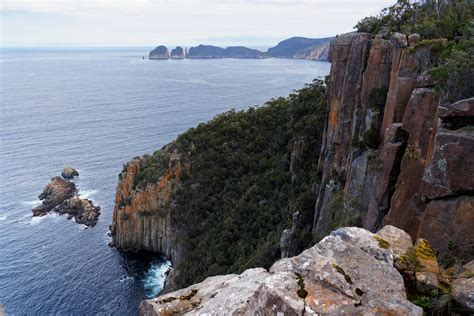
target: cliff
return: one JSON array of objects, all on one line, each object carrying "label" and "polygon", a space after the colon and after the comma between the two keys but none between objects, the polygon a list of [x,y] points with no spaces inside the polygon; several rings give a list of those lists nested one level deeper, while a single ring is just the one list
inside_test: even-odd
[{"label": "cliff", "polygon": [[329,44],[333,38],[315,38],[293,37],[280,42],[274,47],[268,49],[267,54],[272,57],[283,58],[310,59],[308,60],[327,60]]},{"label": "cliff", "polygon": [[474,258],[473,203],[472,192],[473,184],[472,149],[474,137],[472,130],[474,105],[473,98],[459,101],[453,104],[441,104],[433,87],[435,83],[427,75],[426,70],[436,65],[441,49],[448,43],[444,38],[421,42],[418,35],[407,37],[397,32],[387,39],[365,33],[352,33],[340,36],[331,43],[329,58],[332,65],[328,82],[327,101],[330,109],[318,168],[322,175],[316,202],[313,229],[313,235],[317,240],[323,237],[334,227],[351,223],[373,230],[387,223],[406,230],[414,238],[423,237],[431,242],[435,250],[445,257],[456,256],[468,260]]},{"label": "cliff", "polygon": [[[138,157],[126,164],[119,176],[119,183],[116,190],[115,205],[111,230],[113,237],[113,245],[118,248],[126,250],[145,250],[159,252],[165,255],[173,261],[178,261],[180,250],[178,241],[179,233],[169,217],[173,204],[170,198],[171,194],[178,188],[183,171],[187,166],[173,144],[166,146],[160,151],[151,156]],[[161,165],[159,169],[152,168],[157,164]],[[149,173],[153,169],[153,174]]]},{"label": "cliff", "polygon": [[255,266],[267,268],[280,257],[292,256],[324,237],[333,229],[343,226],[359,226],[374,231],[388,224],[404,229],[413,239],[426,238],[447,265],[455,257],[468,260],[474,258],[473,203],[473,98],[440,104],[434,81],[426,71],[438,65],[441,53],[448,43],[445,39],[422,40],[415,34],[408,37],[399,33],[386,36],[363,33],[342,34],[331,42],[329,53],[331,68],[325,88],[320,81],[287,98],[274,100],[259,108],[246,111],[226,113],[181,135],[176,141],[153,155],[134,159],[122,172],[117,191],[113,229],[115,244],[120,248],[159,251],[172,259],[174,265],[173,286],[186,286],[213,275],[240,272]]}]

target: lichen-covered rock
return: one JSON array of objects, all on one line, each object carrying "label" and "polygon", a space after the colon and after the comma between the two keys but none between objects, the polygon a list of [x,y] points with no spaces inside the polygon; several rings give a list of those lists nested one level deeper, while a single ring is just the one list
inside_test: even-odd
[{"label": "lichen-covered rock", "polygon": [[79,176],[79,175],[78,171],[71,167],[65,166],[61,174],[63,178],[67,179],[69,180],[74,178],[75,177]]},{"label": "lichen-covered rock", "polygon": [[387,241],[390,245],[390,247],[393,251],[394,255],[399,257],[404,254],[405,254],[408,249],[413,245],[410,235],[404,231],[395,227],[390,225],[387,225],[377,232],[377,235],[381,237]]},{"label": "lichen-covered rock", "polygon": [[276,262],[268,272],[263,269],[248,269],[240,275],[228,275],[212,277],[190,287],[149,300],[143,301],[140,305],[140,315],[167,315],[175,313],[191,315],[203,314],[208,315],[281,315],[315,315],[319,314],[332,315],[422,315],[422,309],[407,300],[402,277],[393,266],[392,250],[388,247],[381,247],[378,236],[363,229],[351,227],[338,229],[314,246],[295,257],[282,259]]}]

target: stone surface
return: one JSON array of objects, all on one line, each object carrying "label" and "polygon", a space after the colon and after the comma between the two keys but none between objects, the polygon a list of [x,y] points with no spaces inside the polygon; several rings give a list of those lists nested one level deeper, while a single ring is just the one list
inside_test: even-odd
[{"label": "stone surface", "polygon": [[76,187],[74,183],[57,176],[52,178],[50,183],[45,187],[43,191],[38,197],[43,203],[39,206],[35,207],[32,211],[34,216],[41,216],[45,215],[61,204],[66,200],[75,196],[77,192]]},{"label": "stone surface", "polygon": [[391,200],[390,209],[385,219],[384,223],[398,227],[406,231],[412,236],[416,236],[419,223],[425,204],[420,191],[423,176],[431,141],[433,136],[436,119],[436,111],[438,104],[435,91],[431,89],[422,88],[414,90],[409,102],[403,119],[402,126],[403,130],[409,134],[407,147],[402,160],[395,190]]},{"label": "stone surface", "polygon": [[470,196],[459,196],[446,199],[435,200],[428,203],[421,222],[419,232],[419,236],[429,240],[432,247],[442,255],[450,257],[455,256],[469,260],[474,259],[474,242],[474,197]]},{"label": "stone surface", "polygon": [[[461,100],[449,105],[444,105],[443,107],[439,107],[438,111],[439,115],[442,119],[448,120],[450,118],[456,118],[463,117],[461,118],[467,117],[474,118],[474,97],[467,99]],[[472,125],[472,120],[471,123]]]},{"label": "stone surface", "polygon": [[453,300],[457,302],[462,307],[468,311],[474,314],[474,276],[469,278],[459,278],[454,280],[452,286],[452,294]]},{"label": "stone surface", "polygon": [[[313,228],[313,234],[317,240],[326,235],[331,226],[330,214],[327,209],[327,202],[331,200],[334,191],[328,189],[329,182],[346,176],[351,158],[351,142],[353,138],[353,121],[357,118],[354,114],[360,104],[360,96],[366,60],[370,48],[371,34],[365,33],[351,33],[341,35],[331,42],[329,54],[329,59],[332,64],[328,83],[327,96],[329,108],[327,127],[325,133],[325,141],[321,150],[319,167],[322,177],[316,204]],[[364,112],[360,117],[366,117]]]},{"label": "stone surface", "polygon": [[438,276],[436,273],[428,272],[417,272],[415,273],[416,281],[416,290],[421,293],[426,294],[431,294],[432,291],[436,290],[439,286]]},{"label": "stone surface", "polygon": [[431,199],[460,194],[464,192],[474,192],[474,130],[465,129],[451,130],[440,128],[435,137],[433,152],[431,159],[424,172],[421,193]]},{"label": "stone surface", "polygon": [[69,180],[74,178],[75,177],[79,176],[79,175],[78,171],[71,167],[65,166],[61,174],[63,178],[67,179]]},{"label": "stone surface", "polygon": [[413,245],[412,240],[409,234],[402,230],[390,225],[387,225],[377,232],[377,236],[378,235],[388,242],[389,242],[390,246],[393,251],[394,255],[399,257],[404,254],[405,254],[408,249]]},{"label": "stone surface", "polygon": [[119,182],[116,190],[115,205],[111,230],[113,237],[113,245],[119,249],[130,250],[145,250],[159,252],[171,259],[174,265],[179,264],[181,245],[177,242],[178,234],[177,228],[171,223],[170,216],[173,206],[170,200],[170,196],[178,186],[184,165],[182,161],[181,156],[175,148],[173,142],[156,153],[160,155],[156,161],[168,161],[167,165],[160,166],[162,173],[158,175],[156,183],[139,184],[134,182],[140,170],[152,156],[138,157],[127,164],[121,174]]},{"label": "stone surface", "polygon": [[[78,190],[73,182],[57,176],[52,178],[50,183],[49,183],[38,197],[43,203],[32,210],[34,216],[43,216],[52,211],[62,214],[68,214],[72,218],[73,216],[76,222],[88,226],[94,226],[97,222],[100,215],[100,206],[94,206],[92,201],[78,197]],[[69,170],[65,174],[73,175],[75,170],[71,168],[73,171]]]},{"label": "stone surface", "polygon": [[184,59],[186,57],[185,52],[181,46],[178,46],[172,50],[170,54],[170,58],[173,59]]},{"label": "stone surface", "polygon": [[410,46],[414,46],[415,45],[419,42],[421,41],[421,38],[420,34],[416,33],[409,35],[408,38],[408,42]]},{"label": "stone surface", "polygon": [[168,315],[174,313],[193,315],[302,315],[328,314],[333,315],[422,315],[422,310],[407,300],[402,277],[394,267],[391,249],[381,248],[375,235],[363,229],[351,227],[338,229],[314,246],[295,257],[278,260],[268,271],[259,268],[247,270],[240,275],[228,275],[212,277],[190,287],[149,300],[143,301],[140,305],[140,315]]}]

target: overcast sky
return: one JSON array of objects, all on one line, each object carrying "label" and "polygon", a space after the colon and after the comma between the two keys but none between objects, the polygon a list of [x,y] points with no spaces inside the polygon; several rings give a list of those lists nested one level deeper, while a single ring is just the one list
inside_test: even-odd
[{"label": "overcast sky", "polygon": [[352,31],[355,24],[360,18],[378,13],[380,9],[389,5],[396,0],[226,0],[0,0],[1,42],[2,47],[51,47],[73,46],[96,47],[124,46],[191,45],[202,43],[226,46],[230,45],[269,46],[291,36],[324,37]]}]

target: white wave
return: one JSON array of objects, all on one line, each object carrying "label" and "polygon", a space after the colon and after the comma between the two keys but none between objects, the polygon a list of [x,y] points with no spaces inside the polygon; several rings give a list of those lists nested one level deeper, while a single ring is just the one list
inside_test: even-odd
[{"label": "white wave", "polygon": [[28,225],[36,225],[44,221],[45,220],[52,220],[56,222],[56,221],[60,220],[60,214],[53,212],[51,212],[44,216],[33,216],[31,215],[29,222],[28,220]]},{"label": "white wave", "polygon": [[166,273],[171,266],[170,260],[165,262],[157,263],[151,265],[151,266],[146,273],[144,278],[142,282],[146,291],[148,298],[152,298],[157,296],[162,289],[163,288],[166,275]]},{"label": "white wave", "polygon": [[88,199],[92,199],[93,196],[98,193],[98,190],[84,190],[80,189],[78,195],[82,198]]},{"label": "white wave", "polygon": [[37,206],[41,204],[42,202],[39,200],[34,200],[30,201],[26,201],[22,202],[22,204],[34,207],[35,206]]},{"label": "white wave", "polygon": [[130,276],[122,276],[124,277],[120,278],[119,282],[122,283],[132,280],[134,280],[134,278]]},{"label": "white wave", "polygon": [[1,214],[0,212],[0,221],[3,221],[7,219],[7,215],[5,214]]}]

